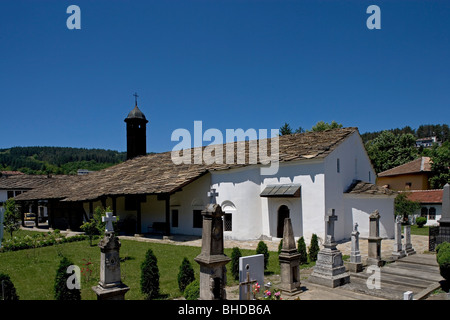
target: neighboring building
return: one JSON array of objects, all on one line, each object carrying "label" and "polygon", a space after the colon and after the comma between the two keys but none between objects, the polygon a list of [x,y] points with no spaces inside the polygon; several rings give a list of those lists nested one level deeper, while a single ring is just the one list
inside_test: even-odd
[{"label": "neighboring building", "polygon": [[442,209],[443,189],[435,189],[433,190],[414,190],[407,192],[409,200],[419,202],[421,206],[421,208],[415,212],[414,217],[415,219],[419,216],[426,217],[427,221],[426,225],[438,225],[437,221],[441,218]]},{"label": "neighboring building", "polygon": [[429,189],[429,184],[428,180],[431,174],[431,162],[430,157],[422,157],[407,163],[379,173],[376,183],[379,186],[383,186],[393,190],[401,191],[402,190],[425,190]]},{"label": "neighboring building", "polygon": [[92,172],[94,172],[86,169],[78,169],[77,171],[77,175],[86,175]]},{"label": "neighboring building", "polygon": [[[119,216],[120,230],[132,233],[162,232],[168,234],[202,235],[202,219],[201,212],[209,201],[207,193],[212,187],[218,192],[217,201],[224,212],[224,235],[226,239],[262,239],[281,238],[285,218],[290,216],[295,237],[304,236],[308,241],[313,233],[322,238],[325,232],[324,218],[330,209],[334,209],[338,218],[335,227],[335,240],[348,239],[356,221],[360,226],[361,237],[368,237],[369,214],[377,208],[382,216],[380,227],[381,236],[392,238],[394,229],[394,205],[395,192],[373,185],[376,175],[365,149],[357,128],[343,128],[320,132],[310,132],[279,137],[279,171],[272,176],[260,175],[261,163],[249,164],[249,141],[233,144],[235,151],[240,144],[245,146],[246,164],[174,164],[170,152],[136,156],[134,150],[138,150],[131,139],[127,139],[127,147],[133,152],[128,152],[132,159],[108,168],[82,176],[75,176],[69,181],[59,180],[16,197],[17,201],[47,200],[49,209],[49,224],[60,229],[66,227],[75,229],[92,214],[95,206],[110,207],[114,215]],[[259,140],[259,144],[272,143],[273,139]],[[191,149],[192,160],[197,149]],[[225,155],[226,145],[218,145],[223,150]],[[142,136],[134,141],[142,143]],[[144,122],[143,113],[139,121]],[[130,127],[127,121],[127,133]]]},{"label": "neighboring building", "polygon": [[441,145],[441,144],[440,140],[439,142],[436,136],[434,136],[430,137],[420,138],[416,140],[416,147],[420,147],[429,148],[436,144],[439,146]]}]

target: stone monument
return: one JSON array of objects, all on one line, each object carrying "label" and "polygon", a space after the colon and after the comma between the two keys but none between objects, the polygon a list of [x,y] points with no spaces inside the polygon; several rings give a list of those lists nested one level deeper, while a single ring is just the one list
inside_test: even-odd
[{"label": "stone monument", "polygon": [[395,220],[394,235],[394,243],[392,255],[394,259],[399,259],[406,256],[406,254],[402,246],[402,230],[401,219],[402,219],[400,215],[397,215]]},{"label": "stone monument", "polygon": [[335,210],[331,208],[331,216],[330,214],[325,217],[326,225],[326,235],[325,242],[323,245],[323,249],[319,251],[316,264],[311,275],[308,279],[309,282],[320,284],[333,288],[350,282],[350,274],[347,272],[343,263],[342,254],[337,248],[334,236],[334,223],[338,218],[335,214]]},{"label": "stone monument", "polygon": [[279,255],[281,282],[278,288],[288,295],[292,295],[297,293],[301,291],[300,284],[300,254],[297,250],[294,236],[293,231],[291,220],[290,218],[285,218],[284,223],[283,236],[283,240],[281,252]]},{"label": "stone monument", "polygon": [[358,223],[354,223],[354,228],[351,235],[351,247],[350,260],[351,261],[346,264],[349,271],[354,272],[360,272],[362,271],[362,267],[361,256],[359,248],[359,238]]},{"label": "stone monument", "polygon": [[121,282],[120,259],[119,252],[121,244],[117,236],[115,236],[112,223],[117,218],[112,215],[112,212],[106,212],[106,216],[102,217],[102,221],[106,222],[105,235],[98,245],[101,249],[100,272],[100,280],[97,286],[92,287],[92,289],[97,295],[97,300],[124,300],[126,294],[130,288]]},{"label": "stone monument", "polygon": [[403,250],[408,256],[416,253],[416,252],[412,246],[411,237],[411,225],[408,223],[404,225],[405,242]]},{"label": "stone monument", "polygon": [[439,233],[436,240],[436,245],[445,242],[450,242],[450,186],[448,182],[443,188],[442,211],[440,220],[438,220],[439,226]]},{"label": "stone monument", "polygon": [[200,300],[226,300],[226,295],[225,287],[226,283],[226,264],[232,260],[224,254],[223,231],[223,213],[220,205],[216,204],[215,197],[218,195],[213,188],[208,194],[210,198],[210,202],[202,212],[203,219],[202,240],[202,246],[201,253],[194,259],[200,266]]},{"label": "stone monument", "polygon": [[385,263],[381,259],[381,242],[382,238],[379,235],[379,225],[380,215],[377,209],[369,217],[369,227],[368,248],[368,252],[367,265],[376,265],[380,267]]},{"label": "stone monument", "polygon": [[2,246],[2,242],[4,230],[4,224],[3,226],[4,218],[4,208],[2,207],[0,207],[0,249]]}]

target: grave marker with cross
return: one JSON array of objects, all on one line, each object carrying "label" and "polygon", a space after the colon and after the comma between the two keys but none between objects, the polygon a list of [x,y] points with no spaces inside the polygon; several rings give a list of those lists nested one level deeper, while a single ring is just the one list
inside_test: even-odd
[{"label": "grave marker with cross", "polygon": [[242,286],[246,286],[246,300],[250,300],[250,296],[251,288],[252,285],[258,282],[257,280],[250,280],[250,275],[249,270],[248,272],[250,266],[247,264],[245,267],[247,271],[246,272],[246,281],[240,282],[239,284],[240,288]]},{"label": "grave marker with cross", "polygon": [[115,222],[117,219],[117,217],[113,216],[113,213],[111,212],[106,212],[106,216],[102,216],[102,222],[106,222],[105,231],[108,232],[114,232],[114,230],[112,222]]},{"label": "grave marker with cross", "polygon": [[216,197],[220,195],[218,194],[220,193],[216,192],[216,189],[210,189],[212,190],[208,192],[207,195],[210,199],[210,204],[216,204]]},{"label": "grave marker with cross", "polygon": [[326,223],[326,237],[324,245],[330,246],[334,246],[336,245],[334,235],[334,226],[335,220],[336,222],[338,218],[335,214],[335,209],[330,209],[331,214],[327,215],[326,215],[325,219]]}]

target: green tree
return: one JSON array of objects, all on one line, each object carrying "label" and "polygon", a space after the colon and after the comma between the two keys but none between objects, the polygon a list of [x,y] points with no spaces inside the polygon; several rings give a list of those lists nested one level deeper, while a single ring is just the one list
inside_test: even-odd
[{"label": "green tree", "polygon": [[69,266],[74,265],[67,257],[62,257],[58,268],[56,274],[54,285],[54,294],[55,300],[81,300],[81,293],[80,289],[75,288],[69,289],[67,282],[72,275],[67,272]]},{"label": "green tree", "polygon": [[323,121],[320,121],[315,124],[312,128],[311,131],[317,132],[318,131],[323,131],[327,130],[332,129],[342,128],[343,126],[344,125],[340,124],[333,120],[331,123],[327,123]]},{"label": "green tree", "polygon": [[312,236],[309,248],[308,247],[309,251],[308,254],[310,261],[315,261],[317,260],[317,256],[320,249],[319,247],[318,238],[316,234],[312,234]]},{"label": "green tree", "polygon": [[450,182],[450,141],[447,141],[439,147],[435,145],[431,150],[430,158],[432,163],[431,166],[431,176],[429,179],[430,187],[434,189],[442,189],[445,184]]},{"label": "green tree", "polygon": [[280,126],[279,132],[280,130],[280,135],[289,135],[293,133],[292,129],[289,124],[285,122],[283,126],[281,128]]},{"label": "green tree", "polygon": [[5,231],[10,233],[11,239],[13,235],[13,232],[19,230],[20,227],[21,215],[20,211],[18,210],[16,206],[15,201],[12,197],[6,201],[5,205],[4,220],[3,222]]},{"label": "green tree", "polygon": [[189,284],[186,288],[184,292],[184,296],[186,300],[198,300],[200,292],[200,285],[199,280],[195,280]]},{"label": "green tree", "polygon": [[269,261],[269,253],[267,245],[262,241],[260,241],[257,246],[256,253],[257,254],[263,254],[264,256],[264,270],[267,270],[268,265]]},{"label": "green tree", "polygon": [[416,139],[412,134],[406,134],[396,135],[389,131],[383,131],[379,136],[374,139],[367,142],[365,146],[369,157],[371,160],[375,170],[378,173],[406,163],[412,161],[417,157],[418,153],[415,143]]},{"label": "green tree", "polygon": [[307,262],[307,251],[305,242],[303,237],[304,236],[300,237],[297,243],[297,250],[300,255],[300,264],[306,264]]},{"label": "green tree", "polygon": [[406,192],[402,192],[397,195],[394,201],[394,213],[395,215],[399,215],[403,217],[403,223],[406,223],[408,220],[408,216],[411,215],[421,207],[419,203],[408,199],[408,195]]},{"label": "green tree", "polygon": [[14,285],[9,276],[9,275],[2,273],[0,273],[0,284],[2,284],[2,287],[0,287],[0,298],[2,298],[2,300],[19,300],[19,296],[17,295],[15,286]]},{"label": "green tree", "polygon": [[195,275],[194,270],[191,264],[188,259],[185,256],[180,266],[177,281],[178,279],[178,285],[181,292],[184,292],[185,288],[192,282],[195,280]]},{"label": "green tree", "polygon": [[238,280],[239,278],[239,258],[242,257],[242,254],[239,248],[237,247],[233,247],[231,255],[231,272],[235,280]]},{"label": "green tree", "polygon": [[157,265],[157,259],[152,250],[148,249],[146,253],[145,258],[141,265],[141,277],[140,282],[141,292],[145,295],[146,299],[150,300],[156,298],[160,295],[160,284],[159,282],[160,278],[159,269]]}]

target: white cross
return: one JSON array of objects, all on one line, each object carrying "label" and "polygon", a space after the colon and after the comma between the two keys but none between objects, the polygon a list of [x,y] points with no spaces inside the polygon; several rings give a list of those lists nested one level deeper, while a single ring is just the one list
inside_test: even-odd
[{"label": "white cross", "polygon": [[105,231],[108,232],[114,232],[114,231],[113,227],[112,222],[117,220],[117,219],[113,214],[112,212],[106,212],[106,216],[102,216],[102,222],[106,222],[106,224]]},{"label": "white cross", "polygon": [[212,190],[208,192],[207,195],[210,199],[210,203],[212,204],[216,204],[216,198],[219,194],[220,193],[216,192],[216,189],[210,189]]}]

